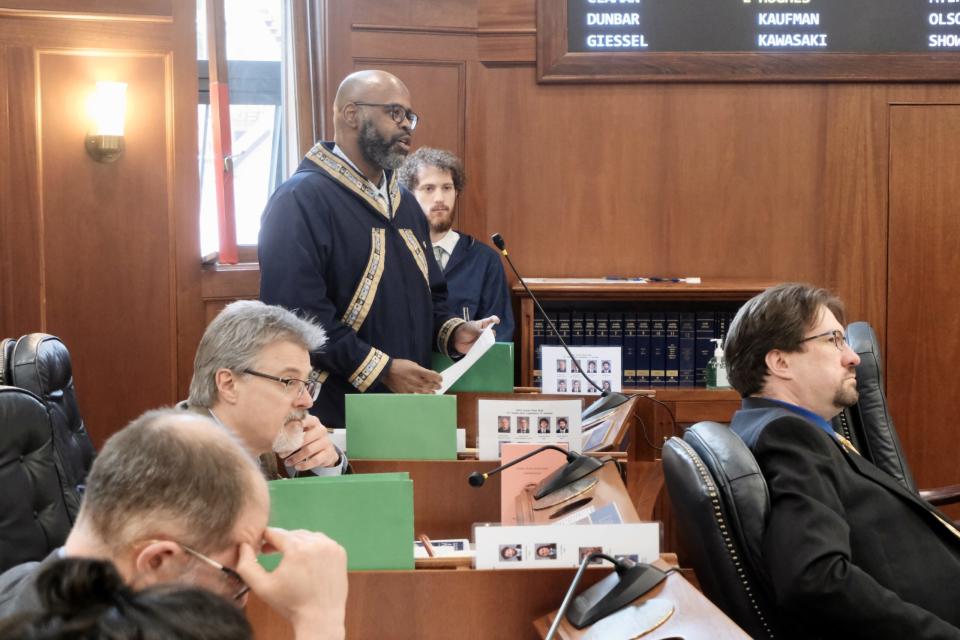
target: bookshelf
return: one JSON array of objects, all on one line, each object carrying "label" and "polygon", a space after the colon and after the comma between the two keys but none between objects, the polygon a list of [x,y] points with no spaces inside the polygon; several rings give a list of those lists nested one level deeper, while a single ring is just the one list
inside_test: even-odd
[{"label": "bookshelf", "polygon": [[[778,282],[747,279],[703,279],[701,284],[640,282],[625,280],[610,280],[599,278],[529,278],[526,282],[548,312],[570,309],[593,309],[632,308],[643,310],[692,309],[717,307],[734,310],[742,303]],[[520,386],[533,386],[534,350],[534,322],[536,311],[533,301],[519,282],[513,284],[512,290],[519,303],[516,342],[519,364],[518,382]]]}]

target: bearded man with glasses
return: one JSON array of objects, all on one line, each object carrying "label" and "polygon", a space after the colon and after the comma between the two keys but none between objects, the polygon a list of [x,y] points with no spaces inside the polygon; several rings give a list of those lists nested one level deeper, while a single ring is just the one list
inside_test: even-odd
[{"label": "bearded man with glasses", "polygon": [[444,275],[432,256],[427,223],[414,196],[399,184],[396,171],[411,149],[412,135],[421,120],[412,108],[409,90],[397,77],[382,71],[369,70],[352,73],[340,84],[333,105],[334,141],[317,143],[307,154],[295,173],[273,193],[264,211],[258,245],[261,278],[260,299],[317,319],[327,331],[328,341],[323,352],[312,352],[312,363],[323,385],[312,411],[326,426],[345,427],[345,393],[431,393],[440,387],[442,376],[430,369],[432,350],[454,357],[467,352],[485,327],[499,321],[496,316],[468,322],[450,312]]},{"label": "bearded man with glasses", "polygon": [[326,341],[325,332],[320,326],[285,309],[255,301],[245,300],[231,303],[209,324],[198,346],[189,397],[185,407],[210,417],[232,431],[244,442],[251,454],[260,457],[261,465],[268,479],[295,475],[300,472],[322,475],[341,474],[347,467],[347,457],[333,444],[324,425],[308,412],[319,394],[321,385],[311,368],[310,353],[321,351]]},{"label": "bearded man with glasses", "polygon": [[784,284],[767,290],[745,303],[731,324],[724,348],[730,383],[743,396],[742,409],[735,414],[731,426],[753,452],[769,491],[770,514],[763,526],[760,567],[772,592],[767,594],[797,638],[840,638],[903,639],[960,638],[960,615],[956,587],[960,580],[960,533],[944,515],[858,454],[852,444],[833,430],[829,420],[858,400],[855,369],[860,359],[845,341],[842,301],[824,290],[801,284]]}]

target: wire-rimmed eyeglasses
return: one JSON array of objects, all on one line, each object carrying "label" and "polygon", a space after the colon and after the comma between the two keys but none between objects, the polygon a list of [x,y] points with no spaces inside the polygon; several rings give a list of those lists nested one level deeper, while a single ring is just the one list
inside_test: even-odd
[{"label": "wire-rimmed eyeglasses", "polygon": [[802,339],[799,343],[802,343],[820,338],[829,337],[836,348],[842,352],[846,344],[845,334],[839,330],[832,330]]},{"label": "wire-rimmed eyeglasses", "polygon": [[396,103],[383,103],[353,102],[358,106],[375,106],[384,107],[394,122],[400,126],[406,118],[410,123],[410,131],[416,130],[419,120],[419,116],[410,109]]},{"label": "wire-rimmed eyeglasses", "polygon": [[179,542],[177,544],[186,552],[190,555],[221,572],[231,589],[230,593],[233,600],[241,600],[250,590],[250,588],[235,570],[225,566],[209,557]]},{"label": "wire-rimmed eyeglasses", "polygon": [[281,383],[284,387],[285,391],[296,398],[300,398],[305,391],[313,402],[317,400],[321,387],[321,383],[313,379],[308,380],[286,377],[281,377],[268,374],[251,369],[244,369],[243,373],[275,381]]}]

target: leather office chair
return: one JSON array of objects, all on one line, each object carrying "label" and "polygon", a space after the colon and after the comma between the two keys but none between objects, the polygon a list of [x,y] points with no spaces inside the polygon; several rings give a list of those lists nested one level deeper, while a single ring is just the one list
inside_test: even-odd
[{"label": "leather office chair", "polygon": [[853,322],[846,329],[847,342],[859,356],[861,361],[856,370],[859,399],[856,405],[841,412],[833,421],[834,429],[849,439],[864,457],[895,478],[908,489],[935,505],[951,504],[960,501],[960,484],[935,489],[918,491],[906,459],[887,404],[879,344],[871,326],[865,322]]},{"label": "leather office chair", "polygon": [[0,386],[0,492],[0,572],[23,562],[42,559],[53,549],[64,544],[71,525],[63,495],[54,450],[52,424],[46,407],[40,398],[26,390],[8,386]]},{"label": "leather office chair", "polygon": [[783,622],[777,621],[760,565],[760,551],[763,530],[770,507],[766,483],[752,454],[740,438],[725,425],[713,422],[700,422],[687,429],[682,438],[672,437],[665,443],[662,453],[664,476],[682,542],[705,595],[754,638],[777,638],[790,637]]},{"label": "leather office chair", "polygon": [[86,477],[95,455],[94,449],[85,428],[76,397],[69,352],[63,342],[54,336],[42,333],[33,333],[17,339],[7,360],[5,380],[11,385],[26,389],[40,398],[47,408],[53,431],[54,451],[61,477],[62,491],[70,521],[74,521],[78,512]]}]

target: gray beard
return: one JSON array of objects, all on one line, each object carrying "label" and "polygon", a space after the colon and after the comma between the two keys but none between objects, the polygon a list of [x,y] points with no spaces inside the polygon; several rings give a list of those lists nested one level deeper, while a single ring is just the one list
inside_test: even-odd
[{"label": "gray beard", "polygon": [[371,120],[365,120],[360,129],[358,142],[361,153],[367,161],[385,170],[395,170],[402,164],[406,157],[406,153],[402,151],[395,151],[393,146],[403,134],[399,134],[392,140],[385,139],[376,129]]}]

